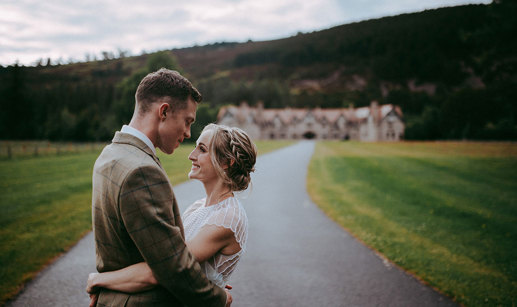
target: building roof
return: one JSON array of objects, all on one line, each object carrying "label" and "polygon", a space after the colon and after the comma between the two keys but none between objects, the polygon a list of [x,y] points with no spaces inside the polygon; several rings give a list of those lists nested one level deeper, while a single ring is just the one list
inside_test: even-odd
[{"label": "building roof", "polygon": [[342,116],[348,121],[361,121],[365,120],[371,115],[377,119],[382,119],[388,115],[392,110],[402,119],[402,112],[399,107],[389,104],[378,106],[377,102],[373,102],[369,107],[351,108],[339,108],[327,109],[315,108],[316,109],[303,108],[264,109],[260,103],[258,107],[250,107],[247,103],[243,103],[239,106],[230,105],[222,107],[219,111],[217,118],[219,122],[225,116],[230,115],[236,118],[239,123],[243,123],[251,115],[257,123],[266,123],[271,122],[277,117],[285,124],[289,124],[301,120],[311,113],[317,121],[326,121],[331,124],[336,122]]}]

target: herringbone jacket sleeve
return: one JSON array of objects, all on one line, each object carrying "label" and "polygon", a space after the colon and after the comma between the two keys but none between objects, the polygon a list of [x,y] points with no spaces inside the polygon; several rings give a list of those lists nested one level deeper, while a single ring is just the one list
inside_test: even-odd
[{"label": "herringbone jacket sleeve", "polygon": [[144,259],[152,269],[153,273],[159,284],[172,293],[181,301],[188,306],[224,306],[226,302],[226,295],[223,290],[209,281],[202,272],[200,266],[186,247],[180,228],[176,226],[172,209],[172,205],[175,201],[171,186],[164,172],[157,166],[142,166],[135,169],[128,174],[121,187],[119,199],[120,212],[122,220],[128,232]]}]

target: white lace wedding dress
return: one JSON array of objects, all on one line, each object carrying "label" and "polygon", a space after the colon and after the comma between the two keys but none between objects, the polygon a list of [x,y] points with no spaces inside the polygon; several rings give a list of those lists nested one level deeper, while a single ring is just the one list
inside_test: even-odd
[{"label": "white lace wedding dress", "polygon": [[197,201],[187,208],[183,216],[186,242],[194,238],[201,228],[206,225],[214,225],[224,227],[232,230],[236,239],[240,246],[240,251],[232,255],[225,255],[220,252],[201,264],[206,276],[218,286],[224,288],[229,277],[232,273],[241,257],[245,251],[248,229],[248,220],[244,209],[236,197],[230,197],[214,205],[209,206],[205,206],[206,198]]}]

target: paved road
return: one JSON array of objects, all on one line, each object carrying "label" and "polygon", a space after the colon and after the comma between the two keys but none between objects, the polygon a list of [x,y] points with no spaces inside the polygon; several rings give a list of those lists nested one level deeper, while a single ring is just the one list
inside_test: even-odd
[{"label": "paved road", "polygon": [[[305,190],[307,166],[314,149],[314,142],[303,142],[260,157],[256,166],[252,190],[241,195],[243,204],[247,211],[249,222],[248,250],[232,277],[234,306],[450,306],[457,305],[392,265],[364,246],[325,216],[311,201]],[[95,269],[93,238],[91,233],[75,246],[72,250],[42,272],[10,306],[87,306],[88,300],[84,290],[86,275]],[[197,182],[188,182],[174,187],[177,198],[183,209],[203,194],[202,186]]]}]

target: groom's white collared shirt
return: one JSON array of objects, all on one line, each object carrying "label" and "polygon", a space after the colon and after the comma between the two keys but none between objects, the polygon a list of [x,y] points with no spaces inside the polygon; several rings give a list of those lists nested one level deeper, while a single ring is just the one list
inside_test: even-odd
[{"label": "groom's white collared shirt", "polygon": [[123,125],[121,132],[129,134],[134,136],[141,140],[153,151],[154,155],[156,155],[156,150],[153,144],[149,138],[143,133],[136,129],[127,125]]}]

